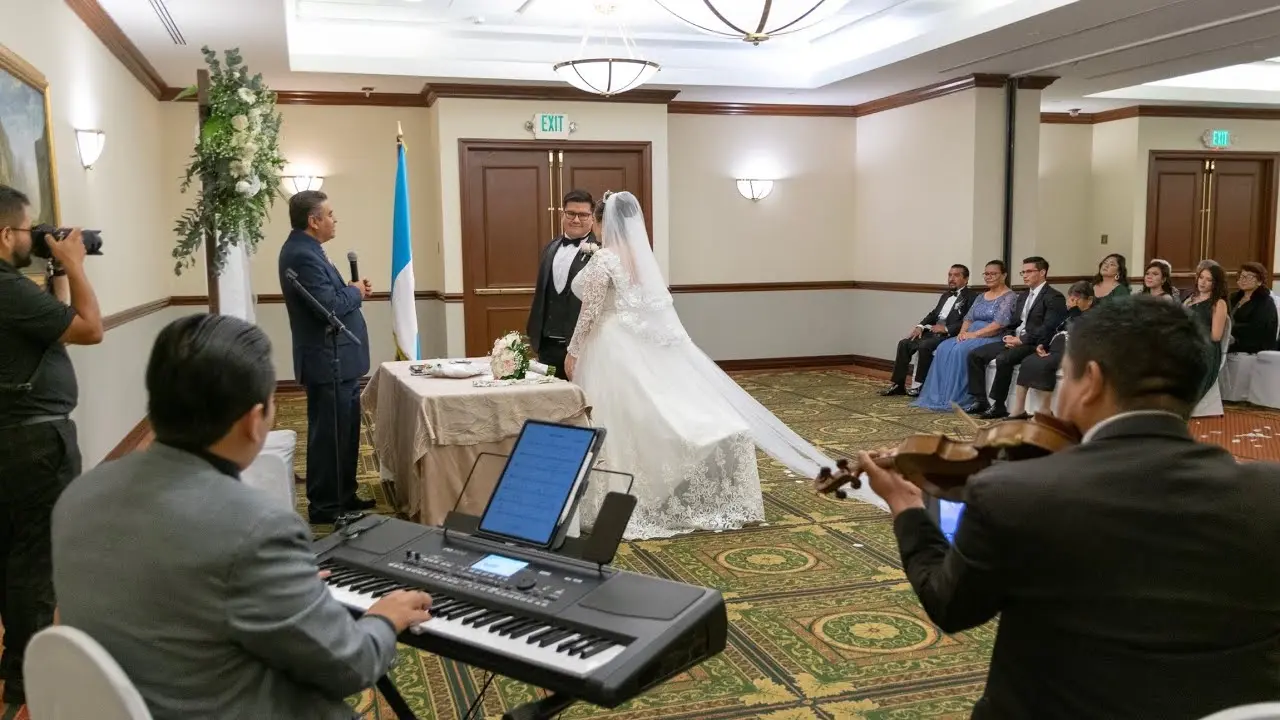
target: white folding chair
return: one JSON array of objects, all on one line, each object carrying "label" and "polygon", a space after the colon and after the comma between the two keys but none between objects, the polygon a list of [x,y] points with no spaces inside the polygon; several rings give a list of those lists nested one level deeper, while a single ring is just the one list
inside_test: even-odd
[{"label": "white folding chair", "polygon": [[292,509],[296,507],[294,488],[293,458],[296,450],[297,436],[294,430],[280,430],[270,432],[262,450],[251,466],[242,473],[241,478],[246,485],[262,490],[271,497],[273,503],[279,503],[281,507]]},{"label": "white folding chair", "polygon": [[118,664],[99,644],[83,631],[63,625],[46,628],[32,638],[26,650],[23,666],[28,710],[33,720],[151,720],[152,716],[139,692]]},{"label": "white folding chair", "polygon": [[1019,367],[1015,366],[1012,373],[1008,392],[1004,398],[996,398],[990,397],[991,389],[995,377],[996,367],[996,361],[992,360],[988,364],[985,371],[985,386],[988,396],[988,401],[993,404],[997,402],[1004,404],[1006,408],[1010,406],[1015,397]]},{"label": "white folding chair", "polygon": [[1222,373],[1227,361],[1227,355],[1226,351],[1231,341],[1231,320],[1228,316],[1220,344],[1222,356],[1220,363],[1218,381],[1213,384],[1199,402],[1193,411],[1192,417],[1214,417],[1224,415],[1223,396],[1221,389],[1222,379]]},{"label": "white folding chair", "polygon": [[1222,400],[1229,402],[1242,402],[1248,400],[1257,360],[1256,355],[1245,353],[1228,353],[1221,371],[1219,382]]},{"label": "white folding chair", "polygon": [[1220,711],[1205,717],[1201,720],[1280,720],[1280,702],[1265,702],[1239,706]]}]

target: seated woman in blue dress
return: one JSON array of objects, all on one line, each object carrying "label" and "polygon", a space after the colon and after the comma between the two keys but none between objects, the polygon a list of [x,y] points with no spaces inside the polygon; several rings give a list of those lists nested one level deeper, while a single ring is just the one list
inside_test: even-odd
[{"label": "seated woman in blue dress", "polygon": [[960,332],[956,338],[950,338],[941,343],[935,351],[934,360],[919,397],[913,406],[940,411],[951,411],[953,402],[966,407],[972,400],[968,391],[967,356],[977,348],[1002,339],[1002,330],[1015,326],[1013,315],[1016,295],[1007,285],[1007,270],[1003,261],[993,260],[984,267],[983,277],[987,290],[976,299],[966,315]]}]

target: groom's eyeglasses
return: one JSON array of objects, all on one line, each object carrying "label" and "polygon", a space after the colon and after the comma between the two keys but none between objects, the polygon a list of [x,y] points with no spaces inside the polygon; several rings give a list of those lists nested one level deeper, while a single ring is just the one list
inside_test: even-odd
[{"label": "groom's eyeglasses", "polygon": [[585,213],[562,211],[565,219],[583,222],[590,220],[592,217],[592,213]]}]

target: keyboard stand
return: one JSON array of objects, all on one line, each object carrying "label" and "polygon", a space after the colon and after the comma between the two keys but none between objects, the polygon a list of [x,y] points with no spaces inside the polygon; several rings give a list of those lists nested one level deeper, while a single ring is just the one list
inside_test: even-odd
[{"label": "keyboard stand", "polygon": [[400,720],[417,720],[416,716],[410,709],[388,674],[380,678],[376,683],[376,688],[383,696],[396,718]]},{"label": "keyboard stand", "polygon": [[513,708],[502,716],[502,720],[550,720],[575,703],[576,699],[560,693],[552,693],[548,697]]}]

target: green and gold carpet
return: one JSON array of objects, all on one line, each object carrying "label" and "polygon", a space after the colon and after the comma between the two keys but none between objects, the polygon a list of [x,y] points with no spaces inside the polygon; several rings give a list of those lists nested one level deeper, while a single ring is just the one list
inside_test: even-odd
[{"label": "green and gold carpet", "polygon": [[[726,652],[612,711],[580,704],[563,713],[562,718],[767,719],[771,720],[929,718],[965,718],[982,689],[994,635],[993,625],[950,637],[932,626],[905,580],[887,514],[861,502],[828,500],[813,493],[808,482],[791,475],[767,457],[760,456],[767,521],[749,529],[630,543],[621,548],[617,567],[722,590],[731,622]],[[741,375],[738,382],[798,432],[836,456],[893,444],[910,434],[925,431],[964,432],[959,418],[910,408],[906,398],[881,398],[882,382],[839,370]],[[483,672],[402,646],[393,679],[421,720],[461,719],[485,679]],[[508,708],[536,698],[536,689],[499,677],[485,696],[485,717],[497,718]],[[305,402],[300,396],[282,398],[278,424],[305,433]],[[370,691],[352,701],[365,719],[394,717],[380,696]],[[363,447],[363,490],[380,500],[380,511],[387,511],[368,446]],[[298,473],[305,471],[305,457],[298,455]]]}]

